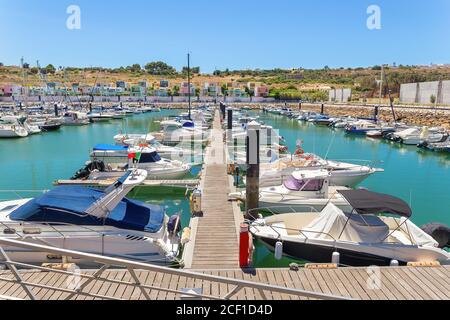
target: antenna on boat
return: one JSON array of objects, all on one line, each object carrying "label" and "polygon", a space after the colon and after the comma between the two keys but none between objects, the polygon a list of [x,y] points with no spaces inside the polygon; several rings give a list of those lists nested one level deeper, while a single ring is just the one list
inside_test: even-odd
[{"label": "antenna on boat", "polygon": [[188,116],[189,120],[193,120],[191,118],[191,86],[190,81],[191,83],[190,74],[190,53],[188,53],[187,56],[188,68],[187,66],[188,80],[188,104],[189,114]]}]

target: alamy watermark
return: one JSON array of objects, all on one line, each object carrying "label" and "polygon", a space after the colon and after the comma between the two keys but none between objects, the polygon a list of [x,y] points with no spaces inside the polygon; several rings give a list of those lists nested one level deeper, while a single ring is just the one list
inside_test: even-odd
[{"label": "alamy watermark", "polygon": [[80,30],[81,28],[81,10],[79,6],[77,5],[71,5],[67,7],[66,13],[69,15],[66,21],[66,25],[67,29],[72,30]]},{"label": "alamy watermark", "polygon": [[66,285],[67,289],[75,291],[80,289],[81,283],[81,270],[77,265],[73,264],[68,268],[67,272],[73,273],[66,279]]},{"label": "alamy watermark", "polygon": [[376,266],[371,266],[366,269],[368,275],[367,284],[367,288],[370,290],[380,290],[382,287],[382,278],[381,271],[380,267]]},{"label": "alamy watermark", "polygon": [[380,6],[376,5],[370,5],[367,9],[367,13],[369,16],[366,23],[368,29],[371,30],[380,30],[382,26],[381,23],[381,10]]}]

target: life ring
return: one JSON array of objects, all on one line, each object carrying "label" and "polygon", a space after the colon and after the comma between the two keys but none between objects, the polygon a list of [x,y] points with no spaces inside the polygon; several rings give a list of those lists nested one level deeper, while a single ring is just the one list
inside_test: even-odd
[{"label": "life ring", "polygon": [[303,156],[305,153],[305,152],[302,148],[298,148],[295,152],[295,155],[299,156]]},{"label": "life ring", "polygon": [[138,147],[142,148],[149,147],[149,144],[145,143],[143,143],[138,145],[140,146]]}]

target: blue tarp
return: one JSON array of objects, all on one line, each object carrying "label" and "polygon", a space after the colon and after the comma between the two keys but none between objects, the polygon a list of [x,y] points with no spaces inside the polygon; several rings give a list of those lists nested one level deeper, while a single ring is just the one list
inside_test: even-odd
[{"label": "blue tarp", "polygon": [[106,144],[98,144],[94,146],[94,151],[124,151],[128,150],[128,146],[121,146]]},{"label": "blue tarp", "polygon": [[137,201],[124,198],[108,216],[104,221],[95,217],[87,215],[85,211],[96,201],[105,194],[101,191],[80,187],[59,187],[39,197],[34,199],[12,212],[10,216],[12,220],[35,222],[62,223],[81,225],[108,225],[123,229],[149,232],[153,233],[159,231],[163,224],[165,215],[163,207],[144,203]]}]

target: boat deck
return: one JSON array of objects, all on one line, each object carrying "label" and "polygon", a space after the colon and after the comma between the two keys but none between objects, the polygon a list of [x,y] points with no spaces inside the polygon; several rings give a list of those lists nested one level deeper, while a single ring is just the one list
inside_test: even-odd
[{"label": "boat deck", "polygon": [[[372,284],[373,274],[365,268],[313,269],[301,269],[297,271],[291,271],[287,269],[258,269],[251,273],[245,273],[241,270],[233,269],[199,271],[207,274],[245,280],[284,287],[300,289],[361,300],[450,300],[450,267],[429,267],[425,268],[403,267],[380,268],[380,281],[377,286]],[[201,280],[195,280],[180,276],[157,272],[136,270],[136,275],[142,284],[156,288],[165,288],[173,290],[173,292],[154,289],[148,291],[148,297],[153,300],[178,300],[182,298],[177,290],[199,288],[202,294],[218,297],[224,297],[233,289],[232,285]],[[116,281],[114,282],[99,280],[92,281],[82,290],[84,294],[70,297],[75,300],[112,299],[140,300],[148,298],[138,287],[125,284],[133,281],[132,275],[126,270],[106,270],[101,277]],[[28,271],[20,274],[27,284],[38,283],[40,287],[29,286],[37,299],[56,300],[67,299],[70,293],[53,289],[64,288],[72,281],[68,275],[51,272]],[[3,277],[11,279],[15,277],[8,271],[2,271],[0,275],[0,298],[10,298],[27,299],[27,295],[21,284],[4,281]],[[243,288],[231,299],[248,300],[263,299],[260,291],[252,288]],[[264,291],[263,293],[267,299],[280,300],[300,299],[305,300],[311,298],[294,296],[278,292]],[[86,274],[93,275],[95,271],[82,271]]]}]

